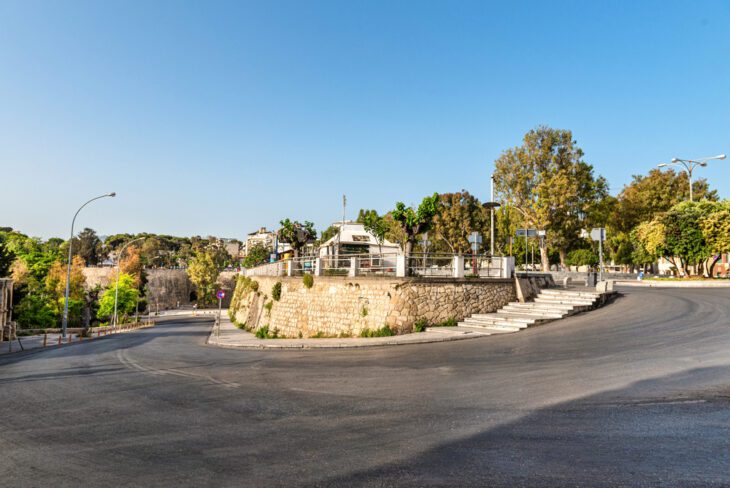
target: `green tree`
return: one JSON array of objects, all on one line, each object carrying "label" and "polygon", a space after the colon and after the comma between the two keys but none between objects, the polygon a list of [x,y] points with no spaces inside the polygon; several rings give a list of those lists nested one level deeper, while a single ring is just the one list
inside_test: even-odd
[{"label": "green tree", "polygon": [[25,296],[14,309],[14,316],[17,321],[20,328],[28,329],[29,328],[52,328],[56,325],[59,318],[56,307],[49,301],[48,297],[43,294],[35,293]]},{"label": "green tree", "polygon": [[280,242],[289,243],[294,251],[294,256],[298,257],[302,248],[308,243],[316,240],[317,233],[312,222],[306,221],[302,224],[297,221],[291,221],[288,218],[280,221],[281,227],[278,232],[278,238]]},{"label": "green tree", "polygon": [[592,250],[588,249],[575,249],[568,254],[566,261],[568,265],[573,266],[583,266],[585,265],[593,267],[599,263],[599,258]]},{"label": "green tree", "polygon": [[73,241],[73,254],[81,257],[87,266],[98,265],[105,257],[101,241],[94,230],[90,228],[84,228]]},{"label": "green tree", "polygon": [[438,202],[437,211],[433,219],[433,229],[439,238],[445,242],[453,253],[461,254],[470,250],[471,246],[468,240],[469,236],[472,232],[478,232],[485,237],[489,232],[489,215],[487,210],[483,207],[478,199],[465,190],[460,192],[440,194]]},{"label": "green tree", "polygon": [[412,207],[406,207],[403,202],[397,202],[394,210],[390,212],[391,217],[403,233],[405,240],[405,246],[404,251],[406,256],[410,256],[415,242],[418,235],[429,230],[433,224],[433,219],[438,209],[439,196],[437,192],[431,196],[425,197],[416,209]]},{"label": "green tree", "polygon": [[[117,313],[118,317],[127,317],[135,311],[139,296],[139,292],[133,276],[122,272],[119,277],[119,281],[117,301]],[[101,297],[99,301],[99,308],[96,315],[100,319],[109,319],[113,316],[115,297],[117,286],[116,281],[113,281]],[[123,318],[119,322],[121,323],[125,322]]]},{"label": "green tree", "polygon": [[380,254],[382,254],[382,245],[385,240],[385,236],[389,230],[389,224],[383,217],[379,216],[375,210],[365,211],[365,214],[361,209],[362,219],[361,223],[366,231],[374,236],[378,245]]},{"label": "green tree", "polygon": [[[647,222],[689,198],[689,189],[687,173],[683,171],[676,172],[672,169],[664,171],[656,168],[649,171],[648,175],[634,175],[632,182],[624,187],[617,197],[617,204],[612,215],[611,221],[618,231],[629,232],[642,222]],[[708,183],[704,178],[693,181],[694,200],[717,200],[717,194],[715,190],[710,191]]]},{"label": "green tree", "polygon": [[319,241],[321,243],[327,242],[329,240],[333,237],[337,235],[339,231],[338,227],[334,225],[331,225],[325,230],[321,233]]},{"label": "green tree", "polygon": [[[582,226],[581,218],[589,214],[607,194],[607,185],[602,177],[593,177],[593,167],[582,160],[583,153],[573,140],[571,131],[554,129],[542,126],[527,133],[521,146],[507,150],[496,160],[494,177],[498,195],[503,202],[519,211],[523,226],[546,230],[549,239],[565,252],[573,240],[578,238],[576,230]],[[543,271],[549,269],[548,240],[540,240],[540,254]]]},{"label": "green tree", "polygon": [[243,267],[247,268],[251,268],[265,263],[269,260],[269,256],[271,252],[270,248],[261,243],[257,243],[251,247],[243,261]]},{"label": "green tree", "polygon": [[198,300],[201,306],[206,306],[214,301],[214,294],[221,268],[216,263],[213,252],[203,250],[196,253],[190,261],[187,270],[188,276],[197,289]]},{"label": "green tree", "polygon": [[5,242],[0,238],[0,278],[7,276],[10,272],[11,266],[15,259],[15,254],[10,250],[8,248]]},{"label": "green tree", "polygon": [[711,213],[701,220],[700,225],[704,239],[709,250],[714,254],[708,267],[708,275],[713,277],[714,268],[722,253],[730,253],[730,200],[725,200]]},{"label": "green tree", "polygon": [[673,207],[661,217],[661,221],[665,228],[665,243],[664,255],[669,258],[676,256],[680,258],[682,267],[686,274],[690,274],[689,266],[698,265],[708,259],[712,253],[705,240],[700,222],[711,213],[716,206],[708,202],[683,202]]}]

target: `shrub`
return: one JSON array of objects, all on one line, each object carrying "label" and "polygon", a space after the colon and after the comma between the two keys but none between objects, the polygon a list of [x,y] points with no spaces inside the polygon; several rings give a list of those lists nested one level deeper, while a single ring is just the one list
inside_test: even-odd
[{"label": "shrub", "polygon": [[360,337],[386,337],[395,335],[395,332],[386,325],[379,329],[363,329],[360,334]]},{"label": "shrub", "polygon": [[304,274],[302,278],[303,283],[305,287],[309,289],[312,288],[314,282],[313,277],[311,274]]},{"label": "shrub", "polygon": [[264,306],[265,309],[270,312],[273,306],[273,301],[268,301]]},{"label": "shrub", "polygon": [[257,338],[262,339],[274,339],[278,338],[278,330],[275,328],[272,330],[269,329],[269,325],[267,324],[256,330],[255,334]]},{"label": "shrub", "polygon": [[276,282],[272,287],[271,295],[274,300],[279,301],[281,297],[282,282]]},{"label": "shrub", "polygon": [[262,339],[264,339],[268,337],[269,331],[269,325],[265,325],[260,328],[256,330],[255,334],[257,338]]},{"label": "shrub", "polygon": [[581,266],[583,265],[594,266],[598,264],[598,258],[592,250],[588,249],[575,249],[577,250],[570,251],[567,257],[566,263],[570,266]]},{"label": "shrub", "polygon": [[428,325],[427,321],[424,319],[419,319],[414,323],[413,328],[413,332],[424,332],[426,329]]},{"label": "shrub", "polygon": [[259,288],[259,284],[257,281],[253,280],[251,280],[250,287],[252,291],[257,292]]},{"label": "shrub", "polygon": [[363,306],[360,313],[362,317],[366,317],[368,314],[368,309],[364,306]]},{"label": "shrub", "polygon": [[440,327],[454,327],[458,325],[458,323],[455,318],[452,317],[440,323],[435,325],[435,326]]}]

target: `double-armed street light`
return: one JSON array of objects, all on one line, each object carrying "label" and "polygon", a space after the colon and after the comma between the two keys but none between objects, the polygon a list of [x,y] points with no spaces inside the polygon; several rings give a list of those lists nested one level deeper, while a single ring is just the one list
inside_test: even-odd
[{"label": "double-armed street light", "polygon": [[66,339],[66,335],[68,320],[68,311],[70,287],[70,283],[72,260],[72,247],[74,235],[74,228],[75,220],[81,210],[87,205],[93,201],[107,197],[116,197],[116,192],[113,192],[98,196],[89,200],[80,207],[76,212],[72,220],[71,231],[69,242],[67,270],[67,275],[65,291],[64,309],[62,319],[62,338]]},{"label": "double-armed street light", "polygon": [[694,169],[698,166],[702,167],[706,167],[709,160],[721,160],[726,158],[726,154],[721,154],[719,155],[710,157],[694,159],[688,159],[672,158],[671,163],[661,163],[656,166],[660,168],[672,166],[683,166],[688,175],[689,185],[689,198],[691,203],[693,200],[692,175]]},{"label": "double-armed street light", "polygon": [[118,296],[120,273],[120,263],[124,250],[131,244],[135,242],[140,241],[145,239],[144,237],[140,237],[132,240],[123,245],[117,257],[116,261],[116,279],[115,296],[114,305],[113,324],[115,329],[116,329],[118,322],[117,312]]},{"label": "double-armed street light", "polygon": [[494,256],[494,212],[495,208],[501,207],[499,203],[494,201],[494,174],[492,174],[490,178],[491,181],[490,202],[485,202],[483,206],[490,209],[490,256]]}]

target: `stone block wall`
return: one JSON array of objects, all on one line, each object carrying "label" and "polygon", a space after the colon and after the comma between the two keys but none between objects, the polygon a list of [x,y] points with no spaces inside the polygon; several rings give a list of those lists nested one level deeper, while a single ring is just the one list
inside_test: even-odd
[{"label": "stone block wall", "polygon": [[[306,288],[301,277],[261,277],[248,278],[240,277],[230,310],[232,318],[252,330],[268,325],[270,330],[276,330],[281,337],[308,337],[318,334],[329,336],[346,335],[358,336],[364,329],[379,329],[386,325],[399,334],[411,332],[415,322],[422,319],[433,325],[453,318],[458,321],[475,313],[487,313],[495,311],[516,298],[514,279],[477,280],[473,279],[439,279],[315,277],[312,288]],[[281,296],[278,301],[272,299],[272,286],[281,281]]]}]

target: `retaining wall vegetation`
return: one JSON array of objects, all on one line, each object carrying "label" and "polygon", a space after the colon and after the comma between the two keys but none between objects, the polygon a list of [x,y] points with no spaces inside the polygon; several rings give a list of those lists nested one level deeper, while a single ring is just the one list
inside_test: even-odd
[{"label": "retaining wall vegetation", "polygon": [[[229,312],[232,319],[250,330],[257,330],[267,326],[270,333],[275,331],[279,337],[358,336],[365,330],[376,330],[386,326],[398,334],[411,332],[416,321],[423,320],[429,324],[437,324],[451,319],[459,321],[472,314],[493,312],[517,298],[514,279],[422,279],[369,277],[314,277],[311,288],[306,287],[302,277],[239,277]],[[280,295],[276,300],[274,288],[280,283]]]}]

